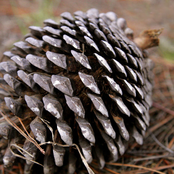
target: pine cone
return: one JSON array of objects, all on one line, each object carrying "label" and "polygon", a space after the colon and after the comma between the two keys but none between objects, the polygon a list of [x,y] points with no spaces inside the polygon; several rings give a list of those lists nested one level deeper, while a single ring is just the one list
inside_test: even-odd
[{"label": "pine cone", "polygon": [[[104,167],[106,161],[116,161],[125,151],[128,144],[133,138],[140,146],[143,142],[143,136],[149,124],[149,108],[152,104],[151,97],[153,83],[152,70],[153,64],[151,60],[143,56],[143,52],[138,48],[134,42],[128,39],[133,37],[133,35],[126,37],[126,31],[128,31],[126,23],[122,18],[118,19],[115,13],[111,12],[99,14],[97,9],[90,9],[85,13],[81,11],[76,11],[73,16],[67,12],[61,14],[60,24],[50,19],[44,20],[44,28],[33,26],[29,27],[30,33],[21,41],[15,43],[11,51],[3,53],[7,60],[0,63],[0,71],[4,74],[1,80],[2,91],[2,96],[6,96],[1,102],[1,106],[2,116],[0,126],[0,133],[3,146],[1,144],[1,151],[3,158],[3,162],[5,166],[11,166],[16,158],[14,152],[19,155],[19,145],[26,159],[25,166],[25,173],[32,173],[37,172],[52,173],[66,171],[69,173],[73,173],[80,168],[83,163],[76,148],[74,148],[74,143],[78,146],[87,163],[91,163],[93,159],[97,159],[100,168]],[[25,127],[30,137],[35,139],[36,143],[42,143],[40,151],[31,140],[24,137],[10,125],[5,120],[9,119],[25,132],[23,128]],[[41,163],[43,168],[36,169],[36,166],[32,168],[34,161]]]}]

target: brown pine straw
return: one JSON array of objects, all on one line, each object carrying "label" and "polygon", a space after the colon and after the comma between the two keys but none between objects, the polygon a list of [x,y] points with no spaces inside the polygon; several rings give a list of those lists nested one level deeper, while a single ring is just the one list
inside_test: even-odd
[{"label": "brown pine straw", "polygon": [[4,174],[4,165],[0,165],[1,173]]},{"label": "brown pine straw", "polygon": [[90,166],[90,167],[93,171],[95,174],[100,174],[99,171],[94,168],[95,167]]},{"label": "brown pine straw", "polygon": [[[152,172],[158,172],[158,173],[160,172],[158,171],[157,170],[171,169],[174,167],[174,164],[170,165],[168,165],[152,168],[155,170]],[[127,171],[123,172],[121,173],[123,174],[132,174],[130,173],[135,174],[140,174],[147,173],[147,170],[133,170],[126,172]],[[165,174],[167,173],[165,173],[161,172],[160,173]]]},{"label": "brown pine straw", "polygon": [[[31,142],[39,149],[41,153],[45,154],[44,148],[43,150],[39,144],[38,144],[36,140],[35,140],[31,137],[27,135],[28,133],[27,131],[27,134],[22,131],[13,121],[4,114],[3,113],[0,109],[0,113],[10,125],[16,129],[19,133]],[[21,123],[20,117],[19,120]],[[23,123],[22,126],[24,127]]]},{"label": "brown pine straw", "polygon": [[1,168],[0,172],[1,170],[1,174],[8,174],[6,173],[11,174],[24,174],[22,167],[20,163],[17,164],[19,165],[14,165],[11,170],[10,170],[6,168],[4,168],[4,165],[0,165],[0,170]]},{"label": "brown pine straw", "polygon": [[[155,172],[161,174],[165,174],[165,173],[158,171],[154,169],[149,168],[141,166],[140,166],[129,164],[115,163],[105,163],[108,165],[117,166],[121,166],[122,167],[123,166],[135,168],[143,169],[147,171],[150,171]],[[173,166],[174,166],[174,165],[173,164]],[[139,172],[140,172],[140,171],[139,170]]]},{"label": "brown pine straw", "polygon": [[149,136],[150,133],[153,132],[159,128],[163,125],[167,123],[173,119],[174,117],[173,115],[169,115],[168,117],[163,120],[159,123],[155,125],[150,128],[149,129],[146,135],[146,137]]},{"label": "brown pine straw", "polygon": [[104,169],[107,171],[108,171],[113,174],[119,174],[119,173],[114,171],[110,169],[105,167]]},{"label": "brown pine straw", "polygon": [[167,113],[173,116],[174,119],[174,111],[171,110],[163,106],[158,103],[155,103],[154,101],[153,106],[154,107],[166,112]]},{"label": "brown pine straw", "polygon": [[173,138],[168,145],[168,148],[171,148],[174,143],[174,136]]}]

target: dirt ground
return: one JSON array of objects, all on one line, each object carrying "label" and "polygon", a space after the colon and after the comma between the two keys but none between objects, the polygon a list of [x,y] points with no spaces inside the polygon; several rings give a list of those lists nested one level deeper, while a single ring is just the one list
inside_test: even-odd
[{"label": "dirt ground", "polygon": [[3,52],[7,50],[11,47],[13,43],[21,39],[23,35],[27,33],[27,29],[29,25],[42,25],[42,21],[47,18],[53,17],[56,20],[61,13],[65,11],[68,11],[72,13],[78,10],[85,11],[90,8],[98,8],[100,12],[114,11],[118,16],[126,19],[129,27],[133,29],[136,37],[141,31],[147,29],[154,29],[165,28],[161,36],[161,41],[167,48],[171,47],[170,41],[174,39],[174,1],[172,0],[87,0],[89,1],[81,0],[43,0],[0,0],[0,57],[2,56]]}]

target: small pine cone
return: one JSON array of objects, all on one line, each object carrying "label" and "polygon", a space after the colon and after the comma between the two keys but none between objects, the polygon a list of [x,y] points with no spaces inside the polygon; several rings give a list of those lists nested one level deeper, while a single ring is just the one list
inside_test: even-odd
[{"label": "small pine cone", "polygon": [[[30,33],[21,41],[15,43],[11,51],[4,53],[5,60],[0,63],[0,71],[3,75],[1,79],[2,95],[6,97],[1,100],[1,110],[5,116],[22,129],[22,124],[26,129],[30,137],[35,139],[36,142],[42,143],[41,147],[45,152],[44,156],[33,143],[24,137],[2,118],[0,125],[0,141],[5,142],[1,147],[1,151],[3,158],[4,166],[11,166],[17,157],[10,151],[10,147],[18,154],[17,148],[14,144],[20,146],[26,159],[24,169],[25,173],[35,173],[36,164],[33,168],[34,160],[40,163],[45,167],[37,169],[46,174],[66,171],[71,174],[79,170],[83,163],[76,148],[72,147],[76,143],[88,164],[92,162],[94,158],[98,160],[99,167],[102,169],[107,161],[115,161],[125,152],[127,145],[134,139],[140,146],[143,142],[143,136],[149,124],[149,108],[152,103],[151,96],[153,83],[152,72],[153,64],[150,59],[143,57],[143,53],[136,45],[136,44],[127,38],[125,33],[127,25],[125,20],[117,20],[117,16],[114,12],[100,13],[95,9],[90,9],[85,13],[81,11],[76,11],[73,16],[67,12],[61,13],[61,19],[59,24],[50,19],[44,20],[44,28],[33,26],[29,27]],[[49,144],[45,142],[54,142]],[[4,140],[8,138],[8,142]]]}]

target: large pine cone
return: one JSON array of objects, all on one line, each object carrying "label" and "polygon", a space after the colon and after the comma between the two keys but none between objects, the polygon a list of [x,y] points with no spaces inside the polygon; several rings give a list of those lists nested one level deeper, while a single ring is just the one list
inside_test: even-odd
[{"label": "large pine cone", "polygon": [[[4,114],[0,121],[1,147],[1,151],[4,165],[9,167],[16,158],[15,153],[19,155],[19,148],[16,144],[21,147],[21,151],[26,159],[25,168],[25,173],[34,173],[31,168],[34,160],[44,165],[43,170],[44,173],[53,173],[57,171],[61,172],[67,170],[67,173],[74,173],[81,165],[82,161],[76,148],[72,147],[73,143],[77,145],[88,163],[91,163],[94,158],[98,159],[99,167],[103,168],[106,161],[116,161],[120,155],[124,153],[127,145],[134,138],[138,144],[143,144],[143,136],[149,123],[149,108],[151,104],[152,80],[152,64],[151,60],[144,56],[141,50],[130,40],[126,36],[125,32],[130,30],[125,28],[126,24],[123,18],[118,19],[115,13],[111,12],[99,14],[96,9],[90,9],[86,13],[79,11],[75,12],[73,17],[70,13],[66,12],[61,14],[60,24],[50,19],[44,21],[44,28],[31,26],[30,33],[25,37],[24,41],[17,42],[10,52],[5,52],[4,56],[9,59],[0,63],[0,71],[4,74],[1,80],[1,97],[5,92],[6,97],[1,101],[1,110]],[[38,143],[43,143],[41,153],[38,149],[30,140],[23,137],[10,125],[5,120],[9,119],[24,131],[22,124]],[[42,168],[32,168],[42,174]],[[67,147],[55,145],[66,145]],[[18,116],[22,122],[20,124]]]}]

